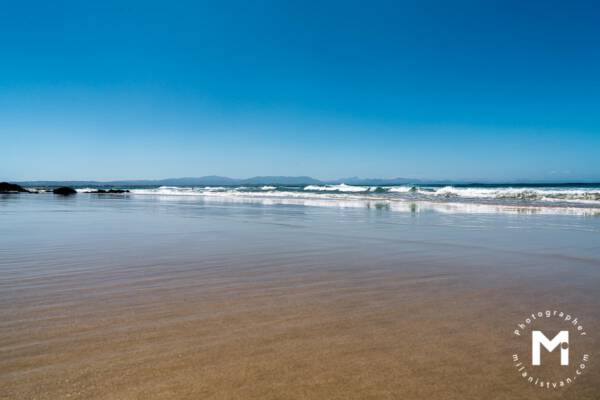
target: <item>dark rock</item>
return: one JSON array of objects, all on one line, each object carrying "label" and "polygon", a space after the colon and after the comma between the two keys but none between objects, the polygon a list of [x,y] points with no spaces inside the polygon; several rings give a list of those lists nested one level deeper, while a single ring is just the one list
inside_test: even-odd
[{"label": "dark rock", "polygon": [[114,194],[129,193],[129,190],[123,189],[107,189],[109,190],[102,189],[98,189],[98,190],[90,192],[90,193],[97,194]]},{"label": "dark rock", "polygon": [[69,195],[76,194],[77,192],[73,188],[67,187],[60,187],[53,190],[53,194],[66,195],[64,196]]},{"label": "dark rock", "polygon": [[21,192],[29,192],[28,190],[24,188],[19,185],[6,182],[0,182],[0,193]]}]

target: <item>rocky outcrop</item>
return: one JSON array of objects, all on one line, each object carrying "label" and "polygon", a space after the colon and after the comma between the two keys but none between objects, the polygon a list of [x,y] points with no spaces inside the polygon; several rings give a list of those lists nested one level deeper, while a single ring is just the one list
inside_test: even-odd
[{"label": "rocky outcrop", "polygon": [[54,195],[55,194],[62,195],[66,196],[75,194],[77,193],[76,190],[70,187],[60,187],[53,190]]},{"label": "rocky outcrop", "polygon": [[12,184],[7,182],[0,182],[0,193],[6,193],[25,192],[29,192],[28,190],[16,184]]}]

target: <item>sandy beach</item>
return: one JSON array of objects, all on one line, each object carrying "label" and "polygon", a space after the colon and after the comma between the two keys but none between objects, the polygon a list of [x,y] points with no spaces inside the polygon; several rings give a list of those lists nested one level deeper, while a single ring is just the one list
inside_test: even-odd
[{"label": "sandy beach", "polygon": [[600,1],[159,1],[31,1],[2,1],[0,17],[0,400],[600,400]]},{"label": "sandy beach", "polygon": [[[207,202],[160,196],[137,197],[80,195],[64,200],[43,194],[3,196],[0,202],[0,399],[12,399],[531,399],[596,399],[600,390],[600,367],[596,361],[600,340],[600,220],[596,217],[415,212],[398,212],[378,209]],[[591,333],[588,344],[593,350],[589,368],[578,383],[560,391],[535,388],[523,381],[512,366],[513,328],[523,317],[537,310],[557,307],[578,314]]]}]

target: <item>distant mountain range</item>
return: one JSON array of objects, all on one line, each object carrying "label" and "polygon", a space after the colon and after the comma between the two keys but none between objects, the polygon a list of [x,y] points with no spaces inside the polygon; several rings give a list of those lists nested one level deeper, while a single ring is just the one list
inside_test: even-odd
[{"label": "distant mountain range", "polygon": [[248,186],[271,185],[290,186],[343,184],[353,185],[376,186],[409,185],[428,185],[481,186],[573,186],[577,185],[584,186],[599,186],[599,182],[581,182],[528,180],[497,182],[492,182],[484,180],[472,181],[428,180],[423,180],[411,178],[393,178],[389,179],[352,177],[330,180],[321,180],[306,176],[260,176],[244,179],[240,179],[218,176],[204,176],[202,177],[193,177],[171,178],[156,180],[125,180],[103,181],[28,181],[14,182],[26,187],[57,187],[61,186],[106,188],[115,187],[125,188],[130,187],[186,186]]},{"label": "distant mountain range", "polygon": [[109,187],[116,186],[120,187],[147,186],[231,186],[247,185],[249,186],[262,185],[292,185],[290,186],[336,184],[344,183],[352,185],[395,185],[415,183],[423,183],[417,179],[400,178],[386,179],[370,179],[354,177],[334,180],[320,180],[306,176],[260,176],[244,179],[239,179],[217,176],[204,176],[202,177],[194,177],[172,178],[157,180],[126,180],[104,181],[23,181],[18,183],[23,186],[35,186],[46,187],[63,186],[86,187]]}]

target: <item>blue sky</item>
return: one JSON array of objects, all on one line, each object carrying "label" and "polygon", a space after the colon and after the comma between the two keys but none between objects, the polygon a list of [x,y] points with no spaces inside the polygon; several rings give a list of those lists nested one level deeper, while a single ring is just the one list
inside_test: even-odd
[{"label": "blue sky", "polygon": [[259,175],[309,175],[323,179],[349,176],[508,180],[519,179],[600,180],[600,26],[597,22],[600,5],[589,2],[539,1],[289,2],[238,1],[200,2],[168,1],[36,2],[6,2],[0,9],[0,134],[1,143],[0,180],[158,178],[217,174],[236,177]]}]

